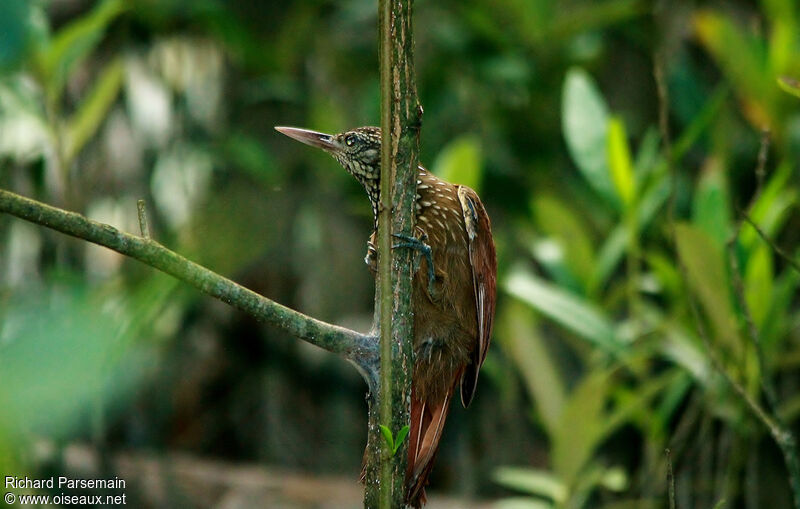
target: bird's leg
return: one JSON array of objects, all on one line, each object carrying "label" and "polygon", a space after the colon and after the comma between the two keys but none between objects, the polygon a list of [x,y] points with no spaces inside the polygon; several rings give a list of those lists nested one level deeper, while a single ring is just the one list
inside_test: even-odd
[{"label": "bird's leg", "polygon": [[[427,234],[422,231],[422,237],[410,236],[402,234],[393,234],[391,235],[403,241],[393,245],[393,249],[407,247],[415,250],[420,254],[425,257],[427,263],[428,273],[428,290],[429,294],[432,298],[436,295],[435,284],[436,280],[431,247],[426,243],[427,239]],[[415,273],[419,264],[415,264]]]}]

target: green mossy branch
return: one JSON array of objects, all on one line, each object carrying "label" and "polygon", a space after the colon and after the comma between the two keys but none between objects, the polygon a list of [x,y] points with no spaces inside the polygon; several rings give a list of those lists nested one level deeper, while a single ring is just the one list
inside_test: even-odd
[{"label": "green mossy branch", "polygon": [[376,289],[376,327],[380,335],[380,388],[369,400],[369,429],[365,471],[365,507],[391,509],[403,507],[405,498],[405,478],[408,441],[401,442],[395,451],[382,437],[381,428],[400,430],[409,425],[413,351],[412,347],[413,313],[411,300],[412,264],[414,253],[409,249],[392,249],[392,232],[409,236],[414,234],[414,206],[418,161],[419,130],[421,119],[421,110],[417,97],[413,63],[412,0],[379,0],[380,77],[382,143],[380,205],[378,225],[378,277]]},{"label": "green mossy branch", "polygon": [[[344,357],[356,365],[371,387],[375,386],[377,377],[377,342],[374,336],[367,335],[320,321],[268,299],[170,250],[152,239],[122,232],[112,226],[91,220],[77,213],[64,210],[0,189],[0,211],[86,241],[106,247],[168,274],[195,287],[201,291],[291,335]],[[140,220],[144,215],[144,210],[140,204]],[[142,227],[147,231],[143,222]]]}]

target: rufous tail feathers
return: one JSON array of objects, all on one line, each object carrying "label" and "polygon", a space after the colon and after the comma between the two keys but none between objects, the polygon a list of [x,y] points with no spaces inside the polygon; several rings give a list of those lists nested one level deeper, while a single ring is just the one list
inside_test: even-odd
[{"label": "rufous tail feathers", "polygon": [[406,476],[407,492],[407,504],[415,508],[421,508],[426,503],[425,488],[437,453],[445,422],[449,411],[450,403],[455,385],[453,385],[447,393],[444,399],[438,402],[422,401],[418,400],[412,387],[411,408],[411,421],[409,437],[408,463]]}]

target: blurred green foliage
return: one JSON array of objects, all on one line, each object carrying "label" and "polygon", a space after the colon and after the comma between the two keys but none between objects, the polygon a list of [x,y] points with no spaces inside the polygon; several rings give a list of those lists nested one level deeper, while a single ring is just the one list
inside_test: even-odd
[{"label": "blurred green foliage", "polygon": [[[799,274],[774,246],[799,259],[800,9],[794,0],[711,2],[449,0],[416,3],[417,78],[424,114],[421,159],[438,175],[478,189],[489,210],[500,257],[500,292],[494,340],[475,403],[468,413],[454,407],[433,479],[433,489],[499,500],[498,507],[665,507],[667,488],[665,448],[672,449],[678,507],[789,507],[787,470],[771,437],[712,365],[709,346],[730,378],[766,407],[763,386],[776,387],[779,414],[796,434],[800,413]],[[365,330],[371,321],[372,281],[361,261],[372,224],[363,190],[331,160],[274,134],[272,125],[298,125],[331,132],[378,122],[376,3],[367,0],[284,2],[52,0],[0,4],[0,186],[136,232],[136,198],[146,198],[154,236],[167,245],[287,305],[327,320]],[[88,442],[107,454],[123,449],[178,450],[315,471],[358,473],[366,421],[362,382],[348,364],[283,336],[115,254],[4,217],[0,232],[0,468],[16,474],[66,468],[57,455],[35,455],[38,444]],[[654,75],[655,54],[663,64],[669,140],[659,123],[660,98]],[[763,173],[756,171],[763,129],[771,140]],[[763,367],[747,327],[748,314],[757,332]],[[745,213],[775,245],[770,245],[743,218]]]}]

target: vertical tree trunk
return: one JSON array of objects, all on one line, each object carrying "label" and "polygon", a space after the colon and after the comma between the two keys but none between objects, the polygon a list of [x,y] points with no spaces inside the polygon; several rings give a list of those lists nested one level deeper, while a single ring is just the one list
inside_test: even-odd
[{"label": "vertical tree trunk", "polygon": [[413,63],[412,8],[413,0],[379,0],[380,29],[381,113],[382,143],[381,166],[381,192],[378,231],[378,277],[376,287],[376,318],[379,331],[381,356],[379,386],[369,399],[369,423],[364,505],[368,508],[399,508],[403,506],[405,493],[404,483],[407,460],[407,440],[403,441],[395,455],[379,429],[382,424],[396,437],[400,430],[409,423],[411,379],[413,366],[412,334],[413,330],[413,313],[411,302],[412,261],[416,254],[409,249],[392,249],[392,233],[414,235],[414,205],[418,159],[418,138],[421,114],[416,91]]}]

